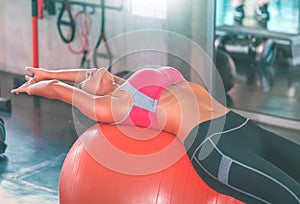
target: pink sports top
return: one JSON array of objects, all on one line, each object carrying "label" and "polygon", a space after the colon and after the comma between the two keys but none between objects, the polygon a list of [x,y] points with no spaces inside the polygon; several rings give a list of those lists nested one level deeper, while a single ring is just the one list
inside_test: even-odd
[{"label": "pink sports top", "polygon": [[125,90],[129,92],[131,96],[132,102],[129,110],[123,119],[114,124],[133,124],[139,126],[160,129],[156,114],[157,106],[158,101],[164,89],[170,85],[186,81],[179,71],[174,68],[170,67],[164,67],[157,69],[143,69],[138,71],[132,75],[129,79],[115,90]]}]

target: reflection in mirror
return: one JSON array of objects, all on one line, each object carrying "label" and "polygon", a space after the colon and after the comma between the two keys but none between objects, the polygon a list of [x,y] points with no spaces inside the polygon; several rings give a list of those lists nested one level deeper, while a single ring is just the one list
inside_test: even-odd
[{"label": "reflection in mirror", "polygon": [[[256,114],[294,121],[300,121],[300,36],[299,15],[300,1],[296,0],[285,1],[281,0],[272,0],[263,2],[270,2],[264,8],[266,11],[262,11],[262,5],[258,6],[253,0],[238,1],[244,5],[233,5],[235,0],[217,0],[216,5],[216,26],[215,47],[217,51],[217,56],[220,52],[224,53],[230,58],[234,72],[233,71],[234,84],[232,88],[227,92],[231,102],[228,106],[252,114]],[[258,13],[268,11],[269,17],[267,20],[262,22]],[[225,65],[219,61],[225,59],[217,58],[216,64]]]},{"label": "reflection in mirror", "polygon": [[[257,16],[259,12],[257,7],[256,0],[217,0],[216,23],[217,26],[223,25],[238,26],[250,27],[259,28],[264,28],[270,31],[275,32],[291,34],[299,34],[299,10],[300,2],[297,0],[291,0],[287,1],[281,0],[267,0],[257,1],[260,2],[267,3],[267,10],[269,14],[269,19],[265,22],[259,18]],[[244,12],[243,13],[243,19],[237,19],[236,14],[238,9],[234,3],[235,2],[244,2],[242,7]]]}]

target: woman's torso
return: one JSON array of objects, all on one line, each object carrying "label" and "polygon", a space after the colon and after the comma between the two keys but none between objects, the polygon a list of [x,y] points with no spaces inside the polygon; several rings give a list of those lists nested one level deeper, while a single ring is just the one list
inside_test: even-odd
[{"label": "woman's torso", "polygon": [[201,86],[195,83],[189,82],[183,83],[168,86],[161,95],[158,105],[158,109],[157,113],[160,121],[160,124],[164,126],[164,130],[172,133],[176,135],[182,141],[196,125],[205,121],[211,120],[226,114],[229,110],[224,106],[219,103],[210,95],[208,91]]},{"label": "woman's torso", "polygon": [[228,110],[213,99],[207,91],[200,85],[186,81],[178,71],[173,68],[162,68],[163,73],[159,73],[161,69],[152,72],[148,70],[132,76],[138,78],[138,80],[133,80],[130,77],[127,82],[116,89],[116,93],[124,93],[119,95],[126,96],[122,99],[128,105],[124,106],[126,110],[122,110],[122,117],[118,120],[116,124],[134,124],[139,126],[155,128],[164,130],[178,136],[182,140],[189,132],[193,127],[200,123],[220,116],[226,114]]},{"label": "woman's torso", "polygon": [[180,72],[175,69],[171,67],[163,67],[158,69],[146,69],[140,70],[136,72],[124,83],[117,88],[116,91],[125,91],[130,98],[130,103],[129,108],[121,119],[117,120],[115,124],[132,124],[143,127],[159,129],[161,128],[157,115],[157,106],[161,95],[164,91],[169,85],[178,83],[186,81],[180,73]]}]

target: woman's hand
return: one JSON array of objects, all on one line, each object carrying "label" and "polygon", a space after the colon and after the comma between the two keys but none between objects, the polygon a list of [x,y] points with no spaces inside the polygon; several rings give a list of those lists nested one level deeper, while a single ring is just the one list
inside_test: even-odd
[{"label": "woman's hand", "polygon": [[51,77],[52,72],[48,70],[41,68],[26,67],[25,70],[32,73],[35,80],[37,82],[50,79],[53,79],[52,75]]},{"label": "woman's hand", "polygon": [[51,86],[56,83],[59,83],[59,81],[54,79],[55,80],[50,80],[36,81],[36,79],[32,77],[28,76],[25,76],[26,82],[18,88],[16,89],[11,90],[11,93],[19,94],[20,93],[26,93],[29,95],[36,95],[44,97],[51,99],[57,99],[57,93],[53,90]]}]

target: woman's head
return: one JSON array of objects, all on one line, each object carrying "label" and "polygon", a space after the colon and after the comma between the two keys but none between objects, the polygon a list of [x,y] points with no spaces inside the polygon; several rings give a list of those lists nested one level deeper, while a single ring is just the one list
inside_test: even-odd
[{"label": "woman's head", "polygon": [[101,69],[94,70],[90,72],[87,77],[80,85],[82,89],[83,90],[89,93],[96,95],[104,95],[113,91],[117,86],[118,85],[114,82],[114,78],[113,75],[104,68],[99,68]]}]

